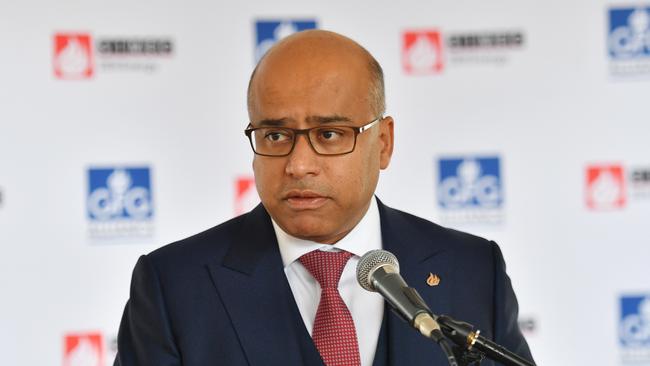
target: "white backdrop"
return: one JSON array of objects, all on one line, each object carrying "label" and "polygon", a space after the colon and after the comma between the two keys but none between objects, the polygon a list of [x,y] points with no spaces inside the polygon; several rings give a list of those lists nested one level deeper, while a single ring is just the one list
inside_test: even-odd
[{"label": "white backdrop", "polygon": [[[386,77],[388,113],[396,119],[396,149],[390,168],[382,174],[377,194],[387,204],[440,223],[496,240],[501,246],[519,299],[521,316],[533,354],[540,365],[623,365],[636,353],[642,364],[650,364],[650,248],[647,230],[650,214],[650,157],[648,108],[650,91],[650,3],[584,0],[510,1],[365,1],[216,3],[209,1],[1,1],[0,6],[0,345],[5,365],[99,366],[111,364],[118,325],[128,294],[131,271],[139,255],[217,224],[255,205],[257,198],[250,182],[252,152],[242,132],[247,124],[245,90],[255,62],[257,43],[310,25],[343,33],[367,47],[382,64]],[[460,191],[480,182],[493,182],[483,191],[468,191],[468,197],[452,193],[452,201],[438,199],[446,178],[460,178]],[[90,199],[110,190],[114,197],[99,202],[107,216],[102,220],[92,215]],[[122,204],[130,202],[137,208],[129,212]],[[109,173],[116,173],[110,186],[105,177]],[[463,173],[454,170],[463,161]]]}]

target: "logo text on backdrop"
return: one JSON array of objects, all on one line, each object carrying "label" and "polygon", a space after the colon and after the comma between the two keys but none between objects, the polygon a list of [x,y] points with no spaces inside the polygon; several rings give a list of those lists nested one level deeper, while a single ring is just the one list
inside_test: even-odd
[{"label": "logo text on backdrop", "polygon": [[650,6],[644,7],[618,7],[609,9],[609,23],[607,41],[607,45],[610,62],[609,65],[611,75],[617,77],[646,77],[650,76]]},{"label": "logo text on backdrop", "polygon": [[622,296],[620,303],[619,336],[619,341],[621,348],[621,355],[624,362],[636,363],[643,362],[650,362],[650,295],[638,295],[634,296]]},{"label": "logo text on backdrop", "polygon": [[587,165],[585,173],[586,183],[585,200],[587,208],[594,211],[610,211],[623,209],[630,203],[639,203],[650,200],[650,166],[637,166],[630,168],[621,163],[597,163]]},{"label": "logo text on backdrop", "polygon": [[54,38],[54,54],[53,58],[54,74],[57,79],[73,80],[78,79],[89,79],[96,75],[98,70],[103,72],[120,71],[147,73],[152,73],[158,69],[162,58],[170,57],[173,53],[174,47],[173,41],[167,37],[136,36],[118,37],[94,37],[89,33],[55,33]]},{"label": "logo text on backdrop", "polygon": [[294,33],[305,30],[317,28],[317,23],[315,19],[270,19],[266,20],[258,20],[255,24],[256,37],[255,52],[255,63],[259,62],[263,55],[278,41]]},{"label": "logo text on backdrop", "polygon": [[404,73],[412,75],[441,74],[446,67],[451,68],[474,65],[491,65],[500,66],[505,64],[510,60],[512,51],[522,49],[524,45],[524,32],[515,30],[511,31],[487,31],[445,32],[435,28],[404,31],[402,35],[402,62]]},{"label": "logo text on backdrop", "polygon": [[438,162],[438,180],[437,195],[441,221],[448,224],[500,224],[504,219],[503,207],[504,195],[501,175],[500,158],[496,156],[468,156],[453,158],[441,158]]},{"label": "logo text on backdrop", "polygon": [[93,238],[117,238],[150,236],[153,231],[153,205],[151,189],[150,167],[114,167],[112,168],[89,168],[88,173],[88,183],[87,214],[89,221],[89,235]]}]

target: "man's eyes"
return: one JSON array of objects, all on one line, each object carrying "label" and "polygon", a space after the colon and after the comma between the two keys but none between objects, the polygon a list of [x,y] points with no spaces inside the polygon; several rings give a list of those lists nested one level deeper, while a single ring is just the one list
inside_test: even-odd
[{"label": "man's eyes", "polygon": [[264,135],[265,139],[266,139],[273,142],[277,142],[286,140],[291,138],[291,133],[287,131],[281,130],[267,130],[269,131],[265,131]]},{"label": "man's eyes", "polygon": [[[334,141],[348,136],[354,134],[351,130],[349,131],[345,128],[337,128],[328,127],[324,128],[317,128],[310,131],[310,138],[316,141],[315,139],[322,141]],[[279,142],[292,141],[296,135],[293,131],[286,129],[264,129],[262,133],[264,139],[270,142]]]},{"label": "man's eyes", "polygon": [[318,130],[318,136],[323,139],[328,140],[329,140],[341,137],[345,134],[345,132],[341,130],[335,129],[321,129],[323,130]]}]

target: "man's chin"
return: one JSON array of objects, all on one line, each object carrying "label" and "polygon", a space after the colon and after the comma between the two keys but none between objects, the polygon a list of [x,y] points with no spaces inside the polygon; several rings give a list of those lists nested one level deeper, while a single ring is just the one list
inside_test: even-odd
[{"label": "man's chin", "polygon": [[287,234],[300,239],[313,241],[323,243],[332,243],[338,240],[336,230],[328,230],[329,225],[322,218],[309,215],[297,215],[300,217],[295,217],[281,225]]}]

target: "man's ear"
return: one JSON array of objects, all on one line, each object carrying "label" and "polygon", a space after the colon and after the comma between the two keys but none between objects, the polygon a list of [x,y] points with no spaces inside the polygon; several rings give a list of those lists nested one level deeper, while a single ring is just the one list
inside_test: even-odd
[{"label": "man's ear", "polygon": [[394,144],[394,121],[392,117],[386,115],[383,119],[379,125],[380,131],[379,135],[380,149],[380,169],[386,169],[390,162],[392,156]]}]

